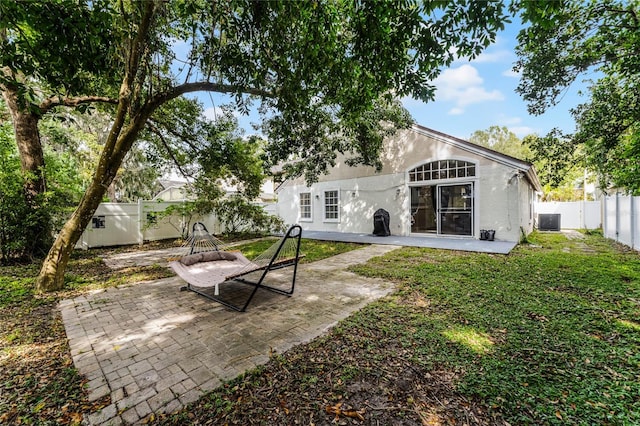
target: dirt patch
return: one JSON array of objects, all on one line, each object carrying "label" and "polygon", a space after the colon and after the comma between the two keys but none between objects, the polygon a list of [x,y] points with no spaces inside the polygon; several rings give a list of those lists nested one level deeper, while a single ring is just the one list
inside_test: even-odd
[{"label": "dirt patch", "polygon": [[[55,302],[50,302],[37,307],[25,313],[17,309],[5,309],[0,320],[2,324],[1,331],[0,349],[4,349],[5,343],[10,342],[13,350],[0,352],[0,375],[3,379],[0,385],[0,424],[22,424],[36,417],[41,424],[51,424],[74,425],[80,424],[84,412],[95,411],[109,403],[108,399],[89,403],[82,385],[87,381],[78,375],[74,369],[61,319],[55,310]],[[25,413],[31,414],[25,417]]]}]

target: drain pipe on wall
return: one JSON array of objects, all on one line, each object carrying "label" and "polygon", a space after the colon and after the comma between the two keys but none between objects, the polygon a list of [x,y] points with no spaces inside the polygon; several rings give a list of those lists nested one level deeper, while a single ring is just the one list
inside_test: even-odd
[{"label": "drain pipe on wall", "polygon": [[[520,201],[518,196],[518,192],[519,184],[521,176],[521,172],[517,170],[514,170],[514,174],[509,178],[507,182],[508,186],[512,186],[514,179],[517,183],[516,187],[516,195],[515,199],[517,206],[517,210],[518,218],[520,218],[521,212],[521,208]],[[508,187],[507,191],[508,219],[508,225],[507,230],[510,231],[513,229],[512,222],[510,204],[510,193],[511,191]]]}]

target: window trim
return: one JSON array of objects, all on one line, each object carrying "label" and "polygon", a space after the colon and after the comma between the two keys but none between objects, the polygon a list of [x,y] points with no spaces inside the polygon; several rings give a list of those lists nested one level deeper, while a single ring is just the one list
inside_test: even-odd
[{"label": "window trim", "polygon": [[[341,216],[340,212],[341,208],[340,197],[340,189],[336,188],[331,189],[327,189],[323,190],[323,222],[334,223],[340,222]],[[336,201],[335,205],[336,209],[336,218],[327,218],[327,192],[336,192]]]},{"label": "window trim", "polygon": [[[409,184],[414,184],[426,182],[434,182],[476,179],[478,176],[478,163],[466,159],[448,158],[443,160],[436,160],[423,162],[407,170],[407,180]],[[461,176],[459,171],[464,171]]]},{"label": "window trim", "polygon": [[[306,192],[299,192],[298,195],[299,220],[302,222],[313,222],[313,200],[312,195],[310,190]],[[303,212],[302,195],[304,194],[308,195],[309,217],[303,217]]]}]

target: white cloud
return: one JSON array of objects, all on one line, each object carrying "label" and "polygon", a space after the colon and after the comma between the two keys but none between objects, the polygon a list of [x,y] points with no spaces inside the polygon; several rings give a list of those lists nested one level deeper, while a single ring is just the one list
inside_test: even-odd
[{"label": "white cloud", "polygon": [[484,82],[480,76],[476,68],[470,65],[466,64],[456,68],[445,70],[434,82],[437,88],[436,96],[438,100],[449,101],[453,102],[455,106],[449,113],[458,115],[464,113],[464,107],[472,104],[490,101],[500,101],[504,99],[503,95],[499,90],[488,91],[482,86]]},{"label": "white cloud", "polygon": [[513,57],[513,52],[506,50],[499,50],[492,52],[482,52],[479,56],[472,60],[472,63],[496,63],[511,60]]},{"label": "white cloud", "polygon": [[479,75],[477,69],[470,65],[466,64],[456,68],[445,69],[440,76],[435,81],[436,87],[445,89],[449,88],[456,89],[454,88],[473,86],[482,84],[483,80]]},{"label": "white cloud", "polygon": [[485,50],[479,55],[475,59],[471,59],[467,56],[457,56],[458,49],[454,47],[449,50],[449,53],[453,54],[454,58],[454,64],[465,63],[487,63],[512,62],[515,56],[512,49],[509,46],[511,40],[497,35],[495,42],[491,45],[489,49]]},{"label": "white cloud", "polygon": [[523,121],[521,117],[513,116],[508,116],[504,114],[500,114],[497,119],[497,123],[502,126],[506,126],[508,129],[510,131],[516,135],[521,138],[527,135],[538,132],[537,130],[531,127],[523,125],[522,124]]},{"label": "white cloud", "polygon": [[480,103],[490,101],[499,101],[504,100],[504,96],[499,90],[495,90],[488,92],[483,87],[477,86],[469,87],[458,93],[457,105],[461,107],[476,103]]},{"label": "white cloud", "polygon": [[217,107],[210,107],[205,109],[203,113],[204,117],[210,120],[215,120],[223,115],[223,111],[221,108]]},{"label": "white cloud", "polygon": [[522,119],[519,117],[509,117],[503,114],[500,114],[498,118],[498,123],[501,125],[507,126],[511,126],[522,123]]},{"label": "white cloud", "polygon": [[509,69],[502,72],[502,76],[513,78],[519,78],[521,77],[521,73],[519,72],[517,72],[512,69]]},{"label": "white cloud", "polygon": [[526,126],[513,126],[508,128],[511,132],[515,134],[519,137],[521,138],[527,135],[531,134],[536,133],[536,130],[530,127]]}]

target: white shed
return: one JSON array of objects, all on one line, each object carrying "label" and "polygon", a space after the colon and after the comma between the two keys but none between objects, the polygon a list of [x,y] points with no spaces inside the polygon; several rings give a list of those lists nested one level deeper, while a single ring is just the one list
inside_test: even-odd
[{"label": "white shed", "polygon": [[533,230],[535,193],[542,190],[533,166],[529,163],[436,131],[415,124],[411,129],[401,131],[385,141],[382,154],[383,169],[379,172],[368,166],[348,167],[341,157],[328,174],[320,177],[319,182],[307,187],[302,178],[284,181],[277,190],[277,214],[287,223],[299,223],[305,230],[356,233],[373,233],[373,213],[382,208],[390,214],[390,229],[392,234],[401,236],[479,238],[482,230],[494,230],[496,240],[519,241],[522,232],[528,234]]},{"label": "white shed", "polygon": [[161,191],[153,197],[153,200],[166,201],[178,201],[193,200],[194,196],[188,193],[186,184],[182,184],[169,186]]}]

